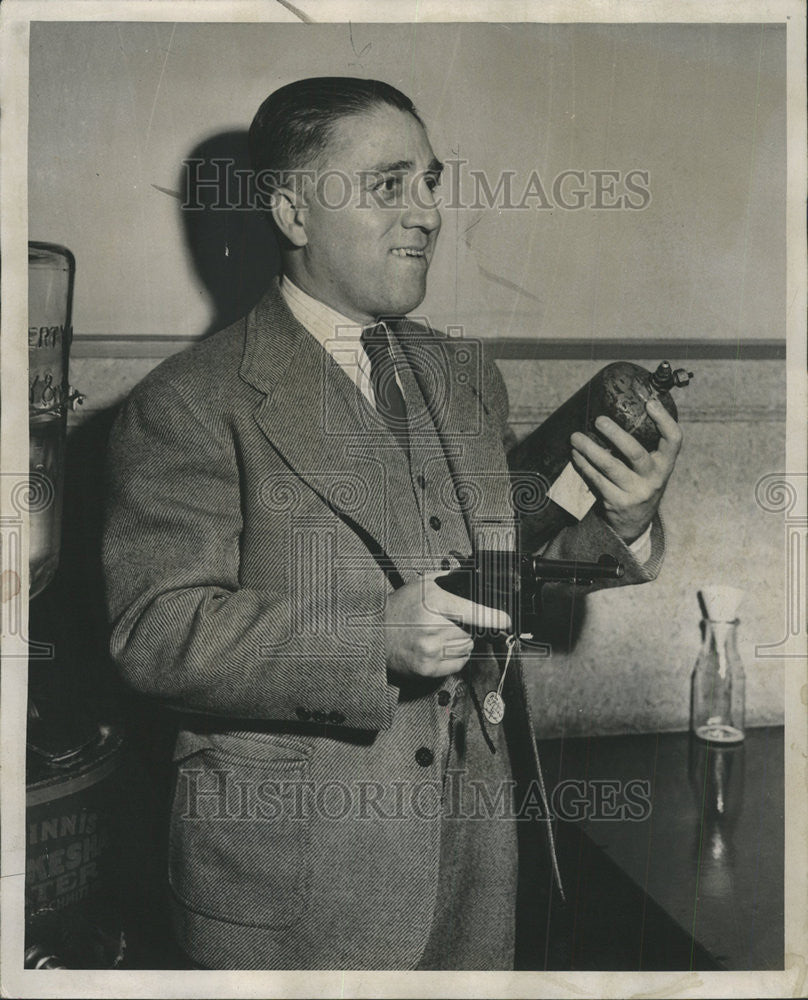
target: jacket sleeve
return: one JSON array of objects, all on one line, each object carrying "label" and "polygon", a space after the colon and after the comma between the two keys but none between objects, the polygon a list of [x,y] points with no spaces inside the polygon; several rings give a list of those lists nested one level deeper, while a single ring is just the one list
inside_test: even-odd
[{"label": "jacket sleeve", "polygon": [[293,617],[301,626],[290,630],[290,593],[242,586],[239,576],[242,521],[238,463],[234,442],[224,425],[204,426],[169,381],[149,378],[127,399],[112,429],[108,453],[108,498],[103,548],[108,611],[112,625],[110,650],[127,683],[177,709],[234,718],[324,722],[366,730],[389,728],[399,691],[388,683],[382,626],[386,584],[380,574],[367,573],[366,590],[334,593],[328,621],[349,624],[354,645],[346,650],[344,629],[319,627],[323,618],[319,595],[297,594]]},{"label": "jacket sleeve", "polygon": [[[651,556],[644,564],[638,563],[630,549],[593,507],[580,522],[561,531],[549,544],[543,554],[548,558],[571,560],[593,560],[604,554],[612,555],[623,564],[625,575],[619,580],[595,582],[588,590],[647,582],[657,578],[664,556],[665,540],[663,522],[657,513],[651,525]],[[506,453],[516,442],[516,437],[508,423],[509,407],[507,390],[503,377],[495,364],[490,362],[484,366],[484,385],[486,408],[499,427]],[[566,589],[563,584],[547,584],[549,589]]]}]

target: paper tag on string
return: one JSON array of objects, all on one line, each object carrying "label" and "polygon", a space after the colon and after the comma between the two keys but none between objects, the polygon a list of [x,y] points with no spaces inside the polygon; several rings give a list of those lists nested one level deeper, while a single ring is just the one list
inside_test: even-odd
[{"label": "paper tag on string", "polygon": [[582,520],[597,499],[584,480],[569,461],[547,493],[547,497],[578,520]]}]

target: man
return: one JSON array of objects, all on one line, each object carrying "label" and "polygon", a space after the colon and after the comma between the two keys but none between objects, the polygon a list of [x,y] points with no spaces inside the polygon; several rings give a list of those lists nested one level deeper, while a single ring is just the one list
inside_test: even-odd
[{"label": "man", "polygon": [[[501,375],[463,340],[450,339],[403,318],[421,303],[441,221],[435,191],[441,168],[411,101],[386,83],[325,77],[291,84],[265,100],[251,127],[250,142],[258,179],[272,194],[270,212],[282,251],[283,275],[248,317],[155,369],[130,396],[117,421],[110,445],[111,492],[104,550],[114,655],[128,683],[178,711],[177,778],[169,838],[169,873],[178,941],[198,965],[214,968],[511,968],[513,961],[518,862],[517,827],[510,804],[514,772],[531,771],[532,733],[512,677],[502,726],[488,720],[480,705],[504,669],[508,615],[447,593],[436,580],[479,546],[501,540],[514,516],[506,457],[507,397]],[[623,460],[576,434],[576,466],[602,498],[601,508],[553,540],[545,555],[581,559],[612,553],[626,565],[626,584],[654,578],[662,557],[662,534],[656,511],[681,443],[676,422],[649,406],[663,439],[651,455],[609,421],[602,429]]]}]

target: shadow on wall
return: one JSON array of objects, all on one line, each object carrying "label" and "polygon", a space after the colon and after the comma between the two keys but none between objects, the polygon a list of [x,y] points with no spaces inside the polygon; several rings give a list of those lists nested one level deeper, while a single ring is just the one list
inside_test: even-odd
[{"label": "shadow on wall", "polygon": [[275,236],[263,214],[257,209],[249,180],[251,174],[246,131],[240,130],[215,134],[197,145],[189,154],[184,164],[178,188],[183,198],[181,211],[186,246],[198,276],[211,297],[214,315],[205,335],[216,332],[245,315],[257,302],[280,270],[280,255]]},{"label": "shadow on wall", "polygon": [[[57,647],[67,652],[77,668],[76,683],[82,698],[107,712],[119,702],[120,693],[107,668],[107,628],[101,558],[104,494],[104,465],[107,441],[118,407],[114,407],[94,414],[69,431],[65,467],[63,526],[60,566],[53,582],[32,605],[32,625],[52,630],[58,626]],[[214,315],[205,335],[215,332],[246,314],[262,295],[279,270],[280,258],[274,234],[262,214],[249,206],[244,176],[249,170],[246,131],[218,133],[194,147],[187,160],[198,165],[182,179],[179,189],[185,204],[199,208],[176,206],[182,217],[186,245],[198,275],[214,303]]]}]

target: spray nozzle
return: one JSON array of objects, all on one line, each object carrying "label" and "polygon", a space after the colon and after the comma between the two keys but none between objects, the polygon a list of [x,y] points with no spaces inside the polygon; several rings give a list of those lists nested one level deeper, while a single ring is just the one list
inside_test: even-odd
[{"label": "spray nozzle", "polygon": [[658,390],[667,390],[673,387],[683,387],[689,384],[690,380],[694,377],[693,373],[681,368],[673,370],[668,361],[663,361],[658,366],[656,370],[651,376],[651,384]]}]

